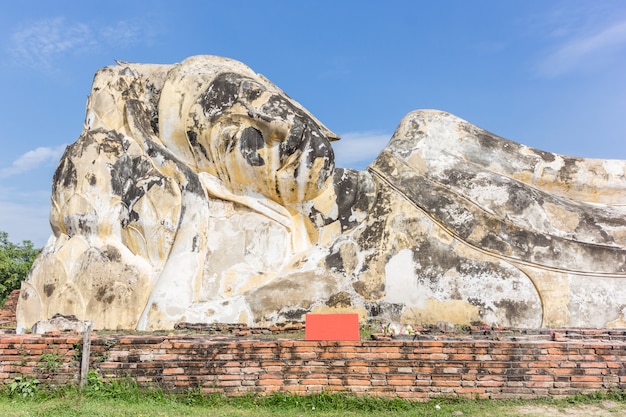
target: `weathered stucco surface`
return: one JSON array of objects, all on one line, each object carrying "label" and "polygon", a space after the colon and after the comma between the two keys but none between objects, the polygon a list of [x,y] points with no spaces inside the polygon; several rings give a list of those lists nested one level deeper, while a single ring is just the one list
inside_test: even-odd
[{"label": "weathered stucco surface", "polygon": [[239,62],[220,57],[198,56],[173,65],[120,64],[99,70],[94,79],[82,135],[65,151],[53,179],[50,219],[53,233],[23,286],[17,313],[19,328],[27,328],[60,312],[93,321],[97,329],[170,329],[180,322],[239,322],[254,326],[302,319],[307,312],[356,312],[362,318],[409,324],[443,321],[458,324],[482,323],[516,327],[565,326],[624,326],[626,309],[626,161],[573,158],[535,150],[494,135],[445,112],[426,110],[407,114],[386,148],[366,171],[335,168],[331,141],[339,138],[266,79]]}]

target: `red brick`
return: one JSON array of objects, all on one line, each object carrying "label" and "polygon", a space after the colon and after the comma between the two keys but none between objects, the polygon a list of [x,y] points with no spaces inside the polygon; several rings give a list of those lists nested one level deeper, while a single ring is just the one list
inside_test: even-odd
[{"label": "red brick", "polygon": [[397,380],[410,381],[416,379],[415,375],[409,374],[391,374],[387,375],[387,380]]},{"label": "red brick", "polygon": [[263,373],[259,375],[259,379],[264,380],[271,380],[282,379],[283,377],[283,375],[279,373]]},{"label": "red brick", "polygon": [[185,369],[177,367],[178,368],[168,368],[163,370],[163,374],[165,375],[172,374],[183,374],[185,373]]},{"label": "red brick", "polygon": [[482,393],[486,392],[484,388],[470,387],[460,387],[456,389],[455,388],[455,392],[459,394],[475,394]]},{"label": "red brick", "polygon": [[480,387],[500,387],[504,385],[503,381],[483,380],[485,381],[477,381],[477,386]]},{"label": "red brick", "polygon": [[606,368],[607,366],[608,365],[604,362],[582,362],[578,365],[582,368]]},{"label": "red brick", "polygon": [[460,383],[458,380],[454,381],[446,380],[433,380],[432,382],[432,386],[439,387],[460,387]]},{"label": "red brick", "polygon": [[435,361],[444,361],[448,360],[449,355],[448,354],[438,353],[432,353],[431,355],[430,353],[429,359]]},{"label": "red brick", "polygon": [[554,379],[554,377],[550,375],[532,375],[529,377],[530,381],[553,381]]},{"label": "red brick", "polygon": [[590,376],[586,375],[580,376],[576,375],[572,375],[570,378],[572,382],[595,382],[599,383],[602,382],[602,377],[598,376]]},{"label": "red brick", "polygon": [[278,386],[283,385],[283,383],[282,379],[263,379],[259,380],[257,385],[260,386]]},{"label": "red brick", "polygon": [[308,378],[300,380],[300,384],[305,386],[310,385],[327,385],[327,378]]},{"label": "red brick", "polygon": [[390,379],[388,378],[387,381],[387,385],[390,386],[404,386],[411,385],[411,384],[413,380],[392,379]]}]

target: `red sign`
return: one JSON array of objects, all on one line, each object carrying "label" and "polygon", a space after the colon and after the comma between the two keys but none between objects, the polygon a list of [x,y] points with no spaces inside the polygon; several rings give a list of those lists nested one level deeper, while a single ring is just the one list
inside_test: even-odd
[{"label": "red sign", "polygon": [[305,340],[360,340],[358,314],[307,314],[305,320]]}]

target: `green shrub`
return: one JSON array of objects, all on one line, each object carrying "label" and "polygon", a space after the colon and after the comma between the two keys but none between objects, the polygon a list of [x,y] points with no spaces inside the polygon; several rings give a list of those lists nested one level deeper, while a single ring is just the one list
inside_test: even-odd
[{"label": "green shrub", "polygon": [[9,386],[9,395],[12,397],[30,398],[35,396],[35,394],[39,391],[39,387],[40,381],[34,378],[26,376],[21,376],[15,378],[13,382]]},{"label": "green shrub", "polygon": [[7,298],[12,291],[20,288],[22,281],[27,277],[31,267],[40,250],[33,247],[32,241],[24,241],[20,244],[9,242],[7,233],[0,230],[0,306],[4,306]]}]

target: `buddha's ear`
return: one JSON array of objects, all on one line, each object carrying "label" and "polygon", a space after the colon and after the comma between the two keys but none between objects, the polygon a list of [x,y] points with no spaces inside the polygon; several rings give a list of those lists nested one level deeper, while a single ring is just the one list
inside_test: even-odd
[{"label": "buddha's ear", "polygon": [[216,175],[216,170],[214,164],[215,158],[219,159],[216,148],[221,146],[221,135],[216,134],[220,131],[219,125],[213,124],[204,114],[203,106],[197,101],[195,104],[191,105],[186,113],[181,116],[181,129],[183,129],[186,140],[186,146],[184,150],[186,157],[191,159],[194,169],[198,172],[207,172]]},{"label": "buddha's ear", "polygon": [[154,132],[151,125],[148,111],[142,102],[134,99],[126,100],[125,107],[125,111],[126,121],[133,138],[137,141],[140,146],[144,149],[147,141],[150,141],[161,144],[158,137]]}]

